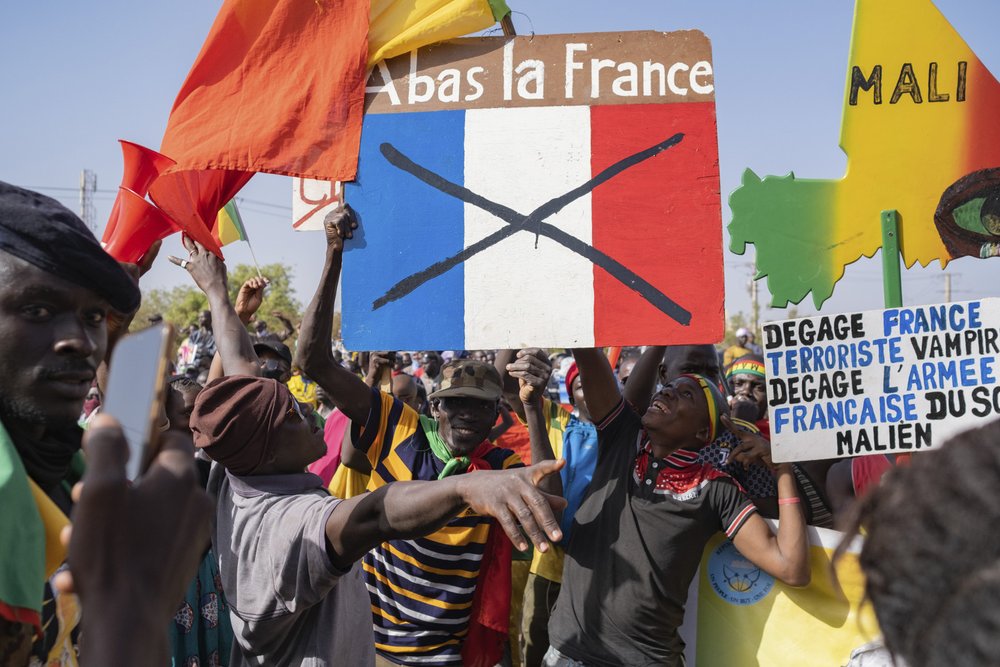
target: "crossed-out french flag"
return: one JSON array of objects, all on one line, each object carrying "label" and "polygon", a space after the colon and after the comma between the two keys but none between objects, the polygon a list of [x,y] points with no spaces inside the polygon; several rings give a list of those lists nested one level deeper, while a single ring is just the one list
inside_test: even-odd
[{"label": "crossed-out french flag", "polygon": [[343,336],[348,349],[476,349],[536,345],[552,347],[715,342],[722,337],[724,299],[717,139],[714,102],[694,102],[657,105],[571,106],[369,114],[364,121],[357,182],[345,186],[345,199],[359,215],[360,231],[346,246],[343,281]]}]

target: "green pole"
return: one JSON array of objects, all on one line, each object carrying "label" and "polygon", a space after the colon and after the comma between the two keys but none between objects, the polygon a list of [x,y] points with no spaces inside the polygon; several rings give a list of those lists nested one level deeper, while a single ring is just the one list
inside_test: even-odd
[{"label": "green pole", "polygon": [[903,305],[902,296],[900,258],[898,215],[897,210],[883,210],[881,214],[882,252],[882,261],[884,296],[885,308],[897,308]]}]

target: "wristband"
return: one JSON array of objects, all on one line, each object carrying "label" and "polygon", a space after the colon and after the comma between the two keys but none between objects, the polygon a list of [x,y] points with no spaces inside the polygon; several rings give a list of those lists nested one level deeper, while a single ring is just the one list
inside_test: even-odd
[{"label": "wristband", "polygon": [[778,505],[787,505],[798,504],[802,501],[799,497],[795,496],[796,497],[782,498],[778,498]]}]

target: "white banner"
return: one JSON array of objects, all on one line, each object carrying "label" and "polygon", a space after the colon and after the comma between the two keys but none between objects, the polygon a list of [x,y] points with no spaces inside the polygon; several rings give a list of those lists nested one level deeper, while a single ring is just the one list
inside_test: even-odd
[{"label": "white banner", "polygon": [[937,447],[952,435],[1000,416],[1000,359],[1000,299],[973,301],[813,317],[769,323],[763,326],[773,460],[782,462],[910,452]]}]

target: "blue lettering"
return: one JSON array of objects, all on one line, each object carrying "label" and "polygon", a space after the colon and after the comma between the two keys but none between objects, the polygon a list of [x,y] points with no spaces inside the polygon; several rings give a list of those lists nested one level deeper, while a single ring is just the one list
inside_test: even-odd
[{"label": "blue lettering", "polygon": [[797,433],[806,430],[805,419],[807,411],[805,406],[797,405],[792,408],[793,432]]},{"label": "blue lettering", "polygon": [[862,401],[861,415],[859,421],[860,425],[875,423],[878,421],[876,415],[874,407],[871,403],[870,399],[864,398]]},{"label": "blue lettering", "polygon": [[981,328],[980,309],[980,302],[977,301],[968,303],[968,328]]},{"label": "blue lettering", "polygon": [[839,401],[837,402],[833,402],[828,405],[827,416],[830,427],[842,427],[844,424],[844,403]]},{"label": "blue lettering", "polygon": [[888,343],[889,347],[889,361],[893,363],[902,363],[904,359],[900,348],[901,344],[901,338],[897,337],[895,338],[889,339]]},{"label": "blue lettering", "polygon": [[773,415],[774,417],[773,422],[776,434],[780,434],[785,426],[788,422],[788,417],[789,407],[780,407],[773,410]]},{"label": "blue lettering", "polygon": [[993,357],[984,357],[980,359],[980,384],[986,385],[996,383],[996,378],[993,367],[997,358]]},{"label": "blue lettering", "polygon": [[891,371],[889,366],[882,367],[884,371],[883,384],[883,392],[887,394],[898,392],[898,387],[892,385],[890,377]]},{"label": "blue lettering", "polygon": [[778,353],[770,352],[766,354],[767,361],[771,362],[772,369],[770,374],[776,376],[780,375],[780,354]]},{"label": "blue lettering", "polygon": [[883,314],[883,327],[885,336],[889,336],[898,324],[899,310],[897,309],[886,309]]}]

